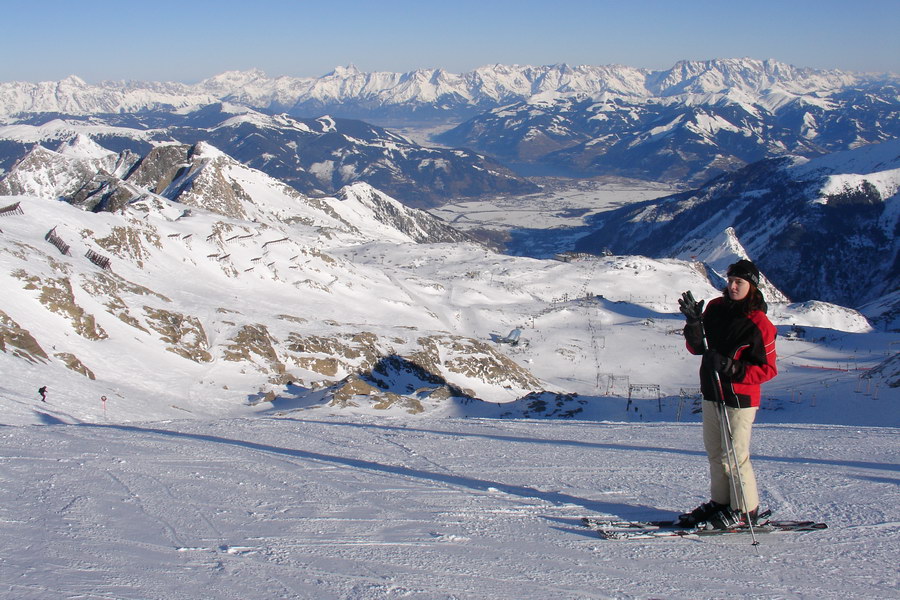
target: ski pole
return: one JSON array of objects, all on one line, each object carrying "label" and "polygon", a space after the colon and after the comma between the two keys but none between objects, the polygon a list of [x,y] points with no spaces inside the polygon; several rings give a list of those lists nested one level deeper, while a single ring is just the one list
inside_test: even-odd
[{"label": "ski pole", "polygon": [[726,453],[731,464],[732,473],[731,482],[734,489],[734,478],[733,474],[737,473],[737,486],[741,500],[741,505],[748,517],[747,522],[750,530],[753,546],[758,546],[759,543],[756,537],[754,525],[747,506],[742,474],[734,445],[730,421],[726,407],[723,402],[719,402],[716,407],[719,412],[721,425],[722,435],[725,442]]},{"label": "ski pole", "polygon": [[[714,391],[716,398],[717,410],[720,422],[720,429],[726,452],[727,459],[730,464],[731,474],[730,479],[733,492],[737,491],[741,501],[741,507],[746,511],[748,516],[747,520],[749,527],[753,546],[759,546],[752,520],[749,515],[740,466],[733,442],[733,437],[730,422],[724,402],[724,392],[718,371],[713,368]],[[700,327],[706,351],[710,349],[708,340],[703,322],[701,317]],[[737,476],[737,489],[735,489],[734,477],[735,472]]]}]

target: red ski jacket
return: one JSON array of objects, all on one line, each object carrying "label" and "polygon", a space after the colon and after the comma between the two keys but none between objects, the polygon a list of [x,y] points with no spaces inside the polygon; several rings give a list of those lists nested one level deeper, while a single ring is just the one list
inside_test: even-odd
[{"label": "red ski jacket", "polygon": [[[736,304],[722,296],[709,302],[703,314],[703,326],[709,348],[733,360],[736,369],[731,377],[720,376],[725,405],[740,408],[759,407],[761,398],[761,384],[777,376],[775,340],[778,333],[765,314],[765,308],[744,314]],[[684,330],[688,350],[693,354],[704,354],[702,331],[699,324],[689,325]],[[701,391],[705,399],[715,400],[717,393],[712,373],[702,364],[700,371]]]}]

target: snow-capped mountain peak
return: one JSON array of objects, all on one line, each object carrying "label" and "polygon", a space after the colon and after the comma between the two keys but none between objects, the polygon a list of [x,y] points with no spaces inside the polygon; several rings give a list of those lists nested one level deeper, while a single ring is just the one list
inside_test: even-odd
[{"label": "snow-capped mountain peak", "polygon": [[860,81],[859,76],[836,70],[818,70],[798,68],[775,60],[761,60],[750,58],[720,59],[702,61],[680,61],[671,70],[661,73],[651,88],[657,96],[671,96],[679,94],[720,94],[737,89],[756,94],[764,94],[774,89],[778,89],[805,94],[813,90],[820,92],[831,92]]},{"label": "snow-capped mountain peak", "polygon": [[[752,259],[741,243],[733,227],[729,226],[717,235],[705,240],[697,240],[693,243],[683,248],[677,257],[686,260],[697,261],[706,266],[707,274],[716,287],[724,288],[727,279],[726,275],[729,265],[743,259]],[[781,291],[766,277],[765,273],[761,271],[760,276],[760,288],[768,302],[775,303],[785,303],[790,302],[789,298]]]},{"label": "snow-capped mountain peak", "polygon": [[355,77],[363,74],[364,73],[353,64],[351,64],[344,66],[336,66],[331,72],[326,75],[326,77],[331,76],[337,78],[346,78]]},{"label": "snow-capped mountain peak", "polygon": [[79,132],[71,139],[62,143],[56,151],[60,155],[72,158],[97,159],[103,159],[115,154],[115,153],[101,146],[88,136]]}]

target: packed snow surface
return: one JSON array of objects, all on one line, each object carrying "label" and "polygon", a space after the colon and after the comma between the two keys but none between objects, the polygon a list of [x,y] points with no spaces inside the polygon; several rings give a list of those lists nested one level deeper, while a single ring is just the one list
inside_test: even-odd
[{"label": "packed snow surface", "polygon": [[311,598],[319,599],[444,598],[686,598],[896,599],[900,545],[898,437],[894,428],[767,424],[755,427],[755,461],[764,501],[782,519],[824,519],[830,528],[815,533],[759,535],[760,545],[752,548],[749,536],[607,542],[578,523],[584,515],[615,515],[627,518],[666,518],[705,500],[706,472],[698,424],[352,416],[300,410],[259,418],[131,423],[106,422],[77,424],[51,406],[39,408],[47,425],[0,429],[2,597],[20,600],[56,598],[182,599]]}]

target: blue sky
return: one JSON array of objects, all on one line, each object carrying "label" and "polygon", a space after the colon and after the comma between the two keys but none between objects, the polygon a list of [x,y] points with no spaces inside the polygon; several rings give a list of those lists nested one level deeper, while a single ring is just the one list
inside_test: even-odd
[{"label": "blue sky", "polygon": [[0,39],[0,81],[49,81],[75,74],[91,83],[112,79],[195,82],[225,71],[259,68],[271,76],[320,76],[340,65],[352,64],[365,71],[400,71],[436,67],[460,74],[486,64],[617,64],[665,70],[679,60],[741,57],[770,58],[798,66],[863,71],[900,71],[900,0],[372,0],[240,0],[153,0],[147,3],[100,0],[0,0],[6,24]]}]

